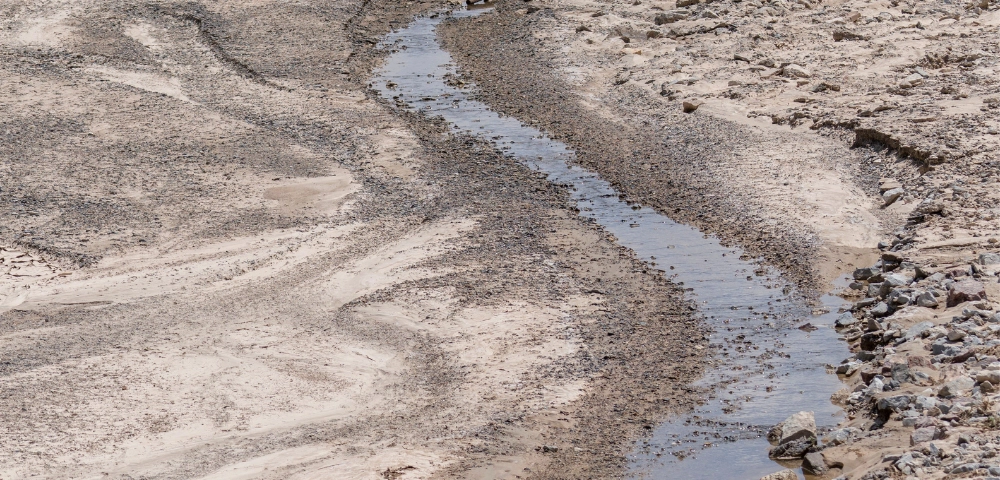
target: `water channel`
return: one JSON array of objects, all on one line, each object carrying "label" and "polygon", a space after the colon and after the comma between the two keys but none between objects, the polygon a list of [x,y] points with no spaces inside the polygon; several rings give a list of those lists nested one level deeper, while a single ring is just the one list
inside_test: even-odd
[{"label": "water channel", "polygon": [[[530,167],[546,173],[552,182],[572,185],[572,197],[583,215],[597,221],[622,244],[687,288],[689,297],[698,303],[700,313],[714,330],[710,340],[714,361],[699,385],[711,387],[712,393],[696,411],[668,421],[654,429],[651,438],[638,442],[629,458],[632,477],[664,479],[756,479],[785,467],[767,459],[768,444],[763,435],[770,426],[801,410],[814,411],[818,426],[834,426],[843,413],[830,402],[830,396],[844,385],[825,367],[849,356],[845,342],[839,341],[832,325],[842,300],[833,296],[822,297],[823,308],[808,307],[789,290],[776,271],[760,275],[761,266],[741,259],[741,251],[723,246],[716,239],[644,207],[637,208],[620,200],[618,192],[598,175],[574,165],[574,153],[567,146],[510,117],[501,116],[474,98],[475,87],[460,89],[446,84],[446,74],[456,74],[452,58],[438,44],[435,28],[442,20],[492,13],[482,10],[460,10],[418,18],[405,28],[387,35],[381,46],[390,53],[373,80],[373,89],[405,108],[446,119],[455,131],[487,139]],[[796,328],[807,322],[818,328],[803,330]]]}]

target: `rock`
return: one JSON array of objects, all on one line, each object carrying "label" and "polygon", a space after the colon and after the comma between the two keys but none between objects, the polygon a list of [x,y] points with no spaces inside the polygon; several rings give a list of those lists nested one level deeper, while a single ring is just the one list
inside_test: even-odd
[{"label": "rock", "polygon": [[846,376],[850,376],[854,373],[860,368],[861,364],[860,362],[849,362],[844,364],[838,365],[835,370],[837,374],[841,374]]},{"label": "rock", "polygon": [[803,439],[815,444],[817,438],[815,420],[813,412],[802,411],[792,415],[782,422],[772,428],[768,434],[768,439],[779,444],[778,445]]},{"label": "rock", "polygon": [[910,445],[913,446],[923,443],[942,438],[937,427],[929,426],[916,429],[911,434]]},{"label": "rock", "polygon": [[992,370],[987,370],[976,373],[976,382],[989,382],[995,385],[1000,385],[1000,371]]},{"label": "rock", "polygon": [[840,29],[834,31],[833,36],[834,40],[838,42],[845,40],[853,41],[860,40],[868,40],[870,39],[866,36],[852,32],[848,30]]},{"label": "rock", "polygon": [[915,302],[918,306],[928,308],[934,308],[938,306],[938,301],[934,295],[929,292],[924,292],[918,295]]},{"label": "rock", "polygon": [[877,319],[873,318],[869,318],[866,325],[866,331],[871,332],[883,330],[883,326]]},{"label": "rock", "polygon": [[877,268],[873,267],[857,268],[853,273],[853,278],[856,280],[866,280],[882,272]]},{"label": "rock", "polygon": [[862,309],[873,305],[877,303],[877,298],[866,298],[857,302],[856,302],[852,308],[853,311],[858,311]]},{"label": "rock", "polygon": [[883,340],[883,332],[876,331],[867,333],[861,336],[860,343],[860,349],[867,351],[874,351],[878,346],[882,344]]},{"label": "rock", "polygon": [[913,473],[913,468],[917,466],[922,465],[922,462],[918,462],[914,457],[914,452],[910,452],[903,455],[897,460],[895,461],[894,466],[898,469],[905,474]]},{"label": "rock", "polygon": [[892,291],[887,297],[887,299],[891,305],[896,306],[904,306],[910,303],[912,299],[909,293],[898,289]]},{"label": "rock", "polygon": [[714,11],[707,9],[700,14],[701,18],[715,19],[719,18],[718,13],[717,15]]},{"label": "rock", "polygon": [[961,377],[951,381],[942,386],[938,392],[938,397],[943,398],[949,398],[961,395],[971,390],[974,386],[975,382],[972,378],[966,377]]},{"label": "rock", "polygon": [[684,101],[682,104],[682,108],[684,113],[691,113],[698,109],[704,102],[688,101]]},{"label": "rock", "polygon": [[927,410],[936,407],[938,402],[934,397],[920,396],[915,396],[914,403],[917,409],[922,410]]},{"label": "rock", "polygon": [[967,279],[953,284],[947,298],[947,306],[952,307],[964,302],[973,301],[986,300],[985,288],[983,284],[977,281]]},{"label": "rock", "polygon": [[966,463],[953,468],[947,472],[950,475],[971,472],[983,467],[981,463]]},{"label": "rock", "polygon": [[676,5],[679,8],[685,7],[698,4],[700,0],[677,0]]},{"label": "rock", "polygon": [[787,469],[782,471],[770,474],[763,477],[759,480],[798,480],[798,476],[794,470]]},{"label": "rock", "polygon": [[802,467],[804,473],[815,475],[823,475],[828,471],[828,467],[821,452],[812,452],[806,454],[804,457]]},{"label": "rock", "polygon": [[822,82],[812,87],[812,92],[817,93],[824,92],[828,90],[837,91],[839,92],[841,89],[840,85],[826,82]]},{"label": "rock", "polygon": [[992,382],[988,381],[985,381],[980,384],[980,391],[985,394],[995,393],[996,388]]},{"label": "rock", "polygon": [[907,383],[912,383],[914,380],[914,376],[911,371],[909,366],[906,364],[894,364],[891,369],[891,372],[893,380],[900,384]]},{"label": "rock", "polygon": [[927,199],[922,202],[914,209],[913,214],[918,215],[924,215],[937,214],[944,215],[946,210],[944,204],[940,202]]},{"label": "rock", "polygon": [[690,13],[685,10],[673,10],[671,11],[657,14],[654,18],[654,23],[657,25],[662,25],[676,22],[684,19],[688,17]]},{"label": "rock", "polygon": [[857,324],[858,320],[850,312],[846,312],[837,317],[835,321],[835,327],[839,328],[843,328],[851,326]]},{"label": "rock", "polygon": [[886,192],[882,195],[883,201],[883,207],[889,206],[892,204],[906,192],[901,188],[896,188]]},{"label": "rock", "polygon": [[808,439],[800,439],[781,444],[780,444],[769,451],[769,457],[778,460],[790,460],[802,458],[807,452],[815,444],[815,440],[810,442]]},{"label": "rock", "polygon": [[913,278],[909,276],[902,273],[894,273],[892,274],[886,275],[883,284],[887,284],[892,288],[904,286],[909,285],[913,280]]},{"label": "rock", "polygon": [[910,339],[921,337],[923,333],[930,329],[934,327],[934,323],[927,321],[925,322],[921,322],[912,326],[906,331],[905,338]]},{"label": "rock", "polygon": [[783,72],[787,75],[797,78],[808,78],[812,76],[811,72],[805,68],[801,66],[794,64],[790,64],[782,68]]},{"label": "rock", "polygon": [[953,357],[957,356],[963,353],[963,347],[960,345],[950,345],[946,343],[942,340],[932,344],[932,355],[944,355],[948,356]]},{"label": "rock", "polygon": [[900,82],[900,86],[904,88],[910,88],[914,86],[918,86],[924,82],[924,77],[918,73],[914,73],[906,77]]},{"label": "rock", "polygon": [[979,263],[984,266],[989,265],[993,265],[1000,264],[1000,253],[984,253],[979,255]]},{"label": "rock", "polygon": [[880,302],[870,310],[871,314],[876,317],[884,317],[890,313],[890,309],[888,304],[884,302]]},{"label": "rock", "polygon": [[967,332],[960,330],[953,330],[948,331],[946,338],[950,341],[955,342],[959,341],[963,339],[967,336]]},{"label": "rock", "polygon": [[835,446],[840,445],[848,442],[851,438],[859,432],[859,430],[853,427],[846,427],[846,428],[835,430],[829,433],[824,439],[824,445]]},{"label": "rock", "polygon": [[868,396],[873,396],[884,391],[884,382],[879,378],[873,378],[868,386],[863,391],[864,394]]},{"label": "rock", "polygon": [[906,410],[915,397],[908,395],[895,395],[897,396],[886,397],[879,400],[877,404],[877,409],[881,412],[887,411],[898,412]]},{"label": "rock", "polygon": [[628,82],[631,77],[632,72],[628,69],[620,69],[616,74],[613,82],[615,86],[616,85],[621,85]]}]

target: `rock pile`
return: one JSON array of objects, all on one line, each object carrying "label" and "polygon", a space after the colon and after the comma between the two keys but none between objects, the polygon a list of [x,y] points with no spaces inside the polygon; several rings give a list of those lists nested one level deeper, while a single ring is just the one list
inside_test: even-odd
[{"label": "rock pile", "polygon": [[[864,463],[858,449],[881,444],[881,462],[874,468],[861,468],[863,475],[849,477],[867,479],[907,476],[930,478],[961,473],[1000,477],[1000,435],[989,431],[1000,427],[1000,314],[988,292],[998,281],[1000,262],[996,253],[980,253],[972,262],[946,265],[913,263],[899,252],[885,251],[873,266],[855,269],[850,289],[862,297],[837,319],[836,326],[856,354],[832,368],[852,386],[839,397],[848,412],[848,420],[838,429],[807,445],[785,445],[784,435],[790,424],[798,432],[803,412],[772,429],[771,441],[781,436],[771,454],[775,459],[804,458],[803,470],[819,475],[844,466],[856,474],[858,464]],[[908,439],[908,448],[899,453],[885,447],[893,435]]]}]

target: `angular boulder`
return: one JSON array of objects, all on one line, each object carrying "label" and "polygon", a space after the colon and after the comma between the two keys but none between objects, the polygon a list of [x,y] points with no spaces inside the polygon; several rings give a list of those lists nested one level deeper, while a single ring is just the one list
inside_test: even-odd
[{"label": "angular boulder", "polygon": [[779,445],[803,439],[815,444],[817,439],[815,419],[813,412],[801,411],[792,415],[782,422],[772,428],[767,435],[767,439]]},{"label": "angular boulder", "polygon": [[951,288],[948,294],[947,301],[947,306],[952,307],[965,302],[986,300],[985,286],[980,282],[970,279],[966,279],[952,284]]}]

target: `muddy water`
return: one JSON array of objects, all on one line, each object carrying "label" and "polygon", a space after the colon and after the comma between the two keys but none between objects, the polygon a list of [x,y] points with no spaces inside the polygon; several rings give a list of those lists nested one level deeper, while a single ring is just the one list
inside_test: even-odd
[{"label": "muddy water", "polygon": [[[545,172],[552,182],[573,185],[572,195],[583,215],[597,221],[621,243],[684,286],[715,333],[711,337],[712,366],[701,383],[713,392],[696,412],[671,420],[655,429],[651,438],[637,444],[630,459],[633,476],[643,478],[700,479],[740,478],[755,479],[784,467],[767,459],[768,442],[762,437],[769,427],[799,410],[815,411],[818,426],[834,426],[842,413],[830,403],[830,395],[842,387],[836,376],[827,372],[826,364],[837,364],[848,355],[845,343],[838,341],[832,325],[841,301],[832,295],[822,298],[824,314],[804,305],[777,274],[741,259],[741,251],[721,246],[717,240],[646,208],[621,202],[618,192],[596,174],[574,165],[574,154],[567,146],[516,120],[493,112],[486,105],[473,99],[473,88],[453,88],[455,70],[450,55],[439,47],[434,28],[447,17],[466,17],[485,13],[481,10],[455,12],[417,19],[409,27],[386,36],[382,46],[391,53],[371,84],[376,91],[403,107],[446,118],[455,130],[488,139],[532,168]],[[818,329],[797,329],[808,321]]]}]

